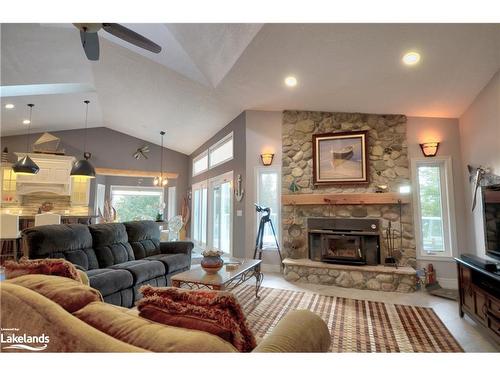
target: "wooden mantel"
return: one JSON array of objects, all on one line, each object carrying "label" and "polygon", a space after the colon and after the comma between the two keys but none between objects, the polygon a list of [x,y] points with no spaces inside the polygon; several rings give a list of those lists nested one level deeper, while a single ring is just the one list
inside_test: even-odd
[{"label": "wooden mantel", "polygon": [[362,204],[369,205],[398,204],[400,200],[402,204],[406,204],[410,203],[410,195],[393,192],[389,192],[387,193],[345,193],[305,194],[290,194],[282,195],[282,204],[285,205],[357,205]]},{"label": "wooden mantel", "polygon": [[[96,174],[99,175],[113,176],[130,177],[136,177],[153,178],[160,175],[160,172],[151,171],[135,170],[116,169],[104,168],[95,168]],[[176,173],[163,172],[163,176],[169,179],[176,179],[179,175]]]}]

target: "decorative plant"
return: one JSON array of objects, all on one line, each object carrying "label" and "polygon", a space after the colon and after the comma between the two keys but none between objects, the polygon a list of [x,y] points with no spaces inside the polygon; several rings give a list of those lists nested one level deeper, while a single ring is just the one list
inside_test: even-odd
[{"label": "decorative plant", "polygon": [[223,252],[218,250],[212,249],[207,249],[202,252],[202,255],[205,257],[220,257],[222,254],[223,256]]},{"label": "decorative plant", "polygon": [[98,208],[99,221],[105,223],[111,223],[116,221],[116,217],[117,217],[115,208],[113,207],[112,206],[110,200],[108,200],[110,199],[106,200],[104,204],[103,213]]}]

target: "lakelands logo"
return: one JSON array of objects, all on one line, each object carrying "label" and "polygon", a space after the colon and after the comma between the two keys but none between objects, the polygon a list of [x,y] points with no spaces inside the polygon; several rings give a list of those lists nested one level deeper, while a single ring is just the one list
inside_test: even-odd
[{"label": "lakelands logo", "polygon": [[0,342],[2,350],[18,350],[41,351],[45,350],[47,347],[47,345],[50,341],[50,337],[44,334],[38,335],[20,334],[18,328],[0,328]]}]

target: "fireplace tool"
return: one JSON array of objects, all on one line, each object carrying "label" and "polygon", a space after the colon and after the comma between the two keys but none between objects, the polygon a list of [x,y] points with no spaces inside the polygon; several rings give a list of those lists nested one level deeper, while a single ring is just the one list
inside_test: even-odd
[{"label": "fireplace tool", "polygon": [[396,232],[392,227],[392,223],[393,222],[389,221],[388,227],[385,231],[385,238],[387,251],[387,255],[385,258],[384,264],[387,266],[393,266],[397,268],[398,267],[396,258],[394,257],[394,253],[396,237]]}]

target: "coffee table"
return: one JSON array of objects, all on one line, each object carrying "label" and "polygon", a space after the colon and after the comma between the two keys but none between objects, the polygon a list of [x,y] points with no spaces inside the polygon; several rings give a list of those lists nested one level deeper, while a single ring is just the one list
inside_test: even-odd
[{"label": "coffee table", "polygon": [[199,266],[192,269],[175,275],[171,277],[173,287],[180,287],[184,286],[193,289],[199,289],[206,288],[214,290],[231,290],[255,276],[256,281],[255,297],[259,299],[259,291],[263,278],[261,271],[261,264],[262,260],[248,259],[236,259],[241,263],[227,270],[226,265],[215,274],[208,274]]}]

